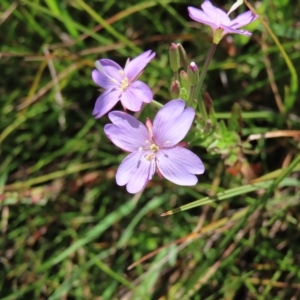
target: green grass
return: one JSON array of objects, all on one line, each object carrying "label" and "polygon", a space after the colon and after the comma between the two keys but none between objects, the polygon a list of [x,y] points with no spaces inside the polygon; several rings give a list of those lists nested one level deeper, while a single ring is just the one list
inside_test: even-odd
[{"label": "green grass", "polygon": [[[0,299],[247,299],[297,299],[300,287],[299,249],[300,231],[300,148],[299,140],[300,120],[299,67],[300,63],[299,40],[299,19],[300,5],[292,1],[262,0],[258,11],[271,29],[271,35],[259,20],[248,27],[253,33],[253,37],[234,36],[224,39],[218,46],[203,87],[211,96],[222,137],[218,143],[218,151],[214,149],[214,137],[203,136],[199,121],[188,138],[193,149],[205,164],[206,170],[195,187],[181,187],[156,176],[142,193],[131,195],[115,183],[115,173],[125,154],[111,143],[104,134],[103,127],[108,121],[107,116],[96,120],[91,115],[99,90],[90,77],[95,60],[108,57],[124,65],[128,57],[133,57],[145,50],[152,49],[157,53],[156,59],[149,64],[141,78],[151,86],[156,101],[163,104],[171,99],[168,90],[173,75],[167,58],[170,42],[182,42],[189,56],[201,67],[211,43],[211,29],[191,21],[188,17],[186,6],[199,6],[201,1],[109,1],[74,1],[2,0],[0,8],[0,212]],[[241,145],[237,134],[232,133],[232,106],[237,101],[242,109]],[[141,121],[156,114],[155,104],[146,106],[139,117]],[[228,9],[234,1],[229,1],[223,8]],[[277,37],[279,45],[274,40],[273,34]]]}]

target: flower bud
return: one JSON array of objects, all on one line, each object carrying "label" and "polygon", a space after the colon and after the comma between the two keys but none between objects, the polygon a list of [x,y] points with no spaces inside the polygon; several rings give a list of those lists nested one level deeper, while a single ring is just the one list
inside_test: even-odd
[{"label": "flower bud", "polygon": [[182,86],[187,90],[188,90],[190,85],[187,73],[186,72],[182,70],[179,75],[180,77]]},{"label": "flower bud", "polygon": [[178,80],[174,80],[171,84],[170,89],[170,91],[172,98],[179,98],[180,96],[180,84]]},{"label": "flower bud", "polygon": [[192,86],[195,86],[197,83],[199,79],[199,70],[197,66],[194,62],[191,62],[188,67],[187,69],[187,73],[189,81]]},{"label": "flower bud", "polygon": [[178,48],[176,44],[172,43],[169,50],[170,63],[171,69],[174,71],[172,72],[177,72],[179,70],[180,66],[180,59],[179,52]]},{"label": "flower bud", "polygon": [[186,70],[187,70],[189,63],[188,56],[187,58],[186,52],[182,45],[179,42],[177,45],[179,51],[180,61],[181,66]]}]

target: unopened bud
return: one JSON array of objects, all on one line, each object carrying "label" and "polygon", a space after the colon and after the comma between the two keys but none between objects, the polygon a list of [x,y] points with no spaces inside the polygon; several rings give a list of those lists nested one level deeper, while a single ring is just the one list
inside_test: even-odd
[{"label": "unopened bud", "polygon": [[190,85],[187,73],[186,72],[182,70],[180,73],[180,77],[182,86],[187,90],[188,90]]},{"label": "unopened bud", "polygon": [[170,91],[172,98],[179,98],[180,96],[180,84],[178,80],[176,80],[172,82],[170,87]]},{"label": "unopened bud", "polygon": [[186,72],[182,70],[179,75],[181,80],[181,82],[185,87],[186,85],[189,86],[189,79]]},{"label": "unopened bud", "polygon": [[180,61],[181,66],[186,70],[187,70],[189,63],[188,56],[187,58],[186,52],[182,45],[179,42],[177,45],[179,51]]},{"label": "unopened bud", "polygon": [[188,78],[191,85],[194,86],[196,85],[199,79],[199,70],[197,66],[194,62],[191,62],[188,67],[187,70]]},{"label": "unopened bud", "polygon": [[173,72],[177,72],[179,70],[180,66],[180,59],[179,52],[178,48],[176,44],[172,43],[169,50],[169,55],[171,70],[172,68]]}]

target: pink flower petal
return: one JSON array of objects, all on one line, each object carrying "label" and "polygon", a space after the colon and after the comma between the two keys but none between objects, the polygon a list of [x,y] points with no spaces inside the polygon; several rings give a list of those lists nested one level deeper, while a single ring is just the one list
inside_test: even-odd
[{"label": "pink flower petal", "polygon": [[211,19],[211,23],[212,22],[218,26],[221,24],[227,25],[230,23],[230,19],[226,13],[222,10],[212,5],[210,1],[208,0],[206,0],[201,6],[201,7],[206,15]]},{"label": "pink flower petal", "polygon": [[238,29],[239,28],[245,26],[254,21],[259,17],[251,12],[253,11],[246,11],[238,16],[230,22],[229,26],[232,28]]},{"label": "pink flower petal", "polygon": [[140,147],[144,148],[147,146],[146,141],[150,139],[149,133],[146,127],[134,117],[126,113],[119,111],[111,111],[108,115],[113,124],[109,124],[105,125],[104,130],[105,133],[112,142],[117,146],[126,151],[133,152],[138,151]]},{"label": "pink flower petal", "polygon": [[151,102],[153,98],[153,94],[151,90],[148,85],[143,82],[138,80],[132,83],[129,88],[132,94],[134,94],[134,97],[138,98],[140,100],[145,103],[149,103]]},{"label": "pink flower petal", "polygon": [[203,174],[205,169],[203,164],[199,157],[189,150],[181,147],[175,147],[168,149],[160,149],[156,155],[157,165],[160,173],[166,178],[176,184],[186,186],[190,186],[195,185],[198,181],[197,177],[193,174]]},{"label": "pink flower petal", "polygon": [[124,108],[128,109],[135,112],[140,111],[143,103],[142,100],[137,97],[135,93],[135,89],[130,86],[122,93],[121,102]]},{"label": "pink flower petal", "polygon": [[147,155],[147,151],[137,151],[139,152],[134,152],[128,155],[122,162],[117,171],[116,176],[116,181],[118,185],[122,186],[126,184],[127,191],[133,194],[138,192],[142,190],[149,180],[151,180],[155,172],[155,165],[154,160],[148,160],[144,157]]},{"label": "pink flower petal", "polygon": [[191,126],[195,115],[193,108],[189,107],[184,110],[185,102],[182,100],[173,100],[168,103],[161,109],[160,109],[155,118],[153,124],[153,136],[155,141],[159,146],[172,147],[178,143],[184,138]]},{"label": "pink flower petal", "polygon": [[151,60],[155,57],[155,53],[150,50],[147,51],[139,55],[127,63],[127,64],[124,69],[124,71],[126,75],[129,79],[131,81],[135,80],[142,71]]},{"label": "pink flower petal", "polygon": [[117,86],[115,82],[112,81],[110,77],[108,77],[104,74],[100,72],[97,70],[93,70],[92,73],[92,78],[95,83],[99,86],[105,89],[111,89]]},{"label": "pink flower petal", "polygon": [[207,16],[202,10],[192,7],[188,7],[188,10],[190,18],[200,23],[203,23],[209,26],[214,30],[216,30],[218,27],[218,25],[214,23],[213,24],[214,20]]},{"label": "pink flower petal", "polygon": [[114,90],[106,90],[97,98],[93,112],[93,116],[94,114],[95,118],[99,118],[101,117],[109,111],[119,100],[120,95],[120,91]]},{"label": "pink flower petal", "polygon": [[170,121],[166,122],[164,127],[164,131],[160,131],[158,130],[155,132],[158,132],[154,136],[155,141],[161,146],[171,147],[177,144],[185,137],[189,130],[192,124],[194,119],[195,113],[194,109],[190,107],[188,107],[188,108],[184,110],[180,116],[177,117],[179,118],[173,119],[171,117]]},{"label": "pink flower petal", "polygon": [[101,59],[97,61],[99,63],[101,68],[99,69],[98,70],[98,71],[111,78],[117,81],[117,82],[121,82],[121,81],[124,77],[124,72],[120,65],[113,61],[109,59]]},{"label": "pink flower petal", "polygon": [[224,29],[223,35],[232,33],[237,34],[241,34],[247,36],[251,36],[252,34],[252,33],[246,30],[235,29],[231,27],[228,27],[223,25],[223,29]]},{"label": "pink flower petal", "polygon": [[157,123],[157,128],[159,129],[161,125],[167,121],[170,117],[175,118],[177,118],[183,111],[185,107],[185,101],[181,99],[174,99],[165,104],[157,113],[154,119],[153,125],[155,123]]}]

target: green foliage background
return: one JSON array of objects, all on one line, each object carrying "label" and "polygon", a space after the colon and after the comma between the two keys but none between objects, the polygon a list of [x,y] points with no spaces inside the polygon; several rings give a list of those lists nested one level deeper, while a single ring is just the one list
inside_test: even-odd
[{"label": "green foliage background", "polygon": [[[126,59],[151,48],[157,53],[156,59],[144,70],[143,79],[153,90],[157,101],[164,103],[171,99],[168,90],[172,76],[168,61],[168,49],[171,42],[182,42],[189,56],[201,67],[211,43],[211,29],[188,19],[187,6],[199,6],[201,2],[181,0],[140,1],[28,0],[14,1],[2,0],[0,6],[0,109],[0,213],[1,226],[0,249],[0,299],[279,299],[298,299],[300,291],[300,226],[299,140],[300,120],[300,92],[291,94],[290,85],[298,86],[297,76],[291,73],[278,48],[259,20],[247,27],[253,32],[253,37],[234,36],[224,38],[218,47],[205,81],[205,89],[212,97],[217,118],[227,123],[233,103],[239,103],[243,111],[242,141],[250,140],[251,148],[243,156],[242,165],[225,165],[222,155],[210,155],[206,148],[195,145],[193,149],[205,163],[206,171],[195,187],[180,187],[156,177],[141,194],[131,195],[116,185],[114,177],[117,168],[125,154],[109,142],[102,130],[108,120],[107,116],[95,121],[91,113],[99,92],[90,77],[96,59],[108,57],[124,65]],[[300,49],[299,1],[263,0],[252,3],[280,41],[299,75]],[[158,108],[148,105],[139,116],[141,120],[154,115]],[[129,266],[152,251],[156,251],[151,257],[129,270]],[[179,213],[163,217],[159,215],[186,204]],[[213,1],[227,11],[233,1]],[[275,99],[278,95],[282,103],[283,113]],[[198,199],[191,210],[182,210]],[[275,138],[267,138],[270,132],[275,133]],[[262,134],[258,139],[253,134]]]}]

